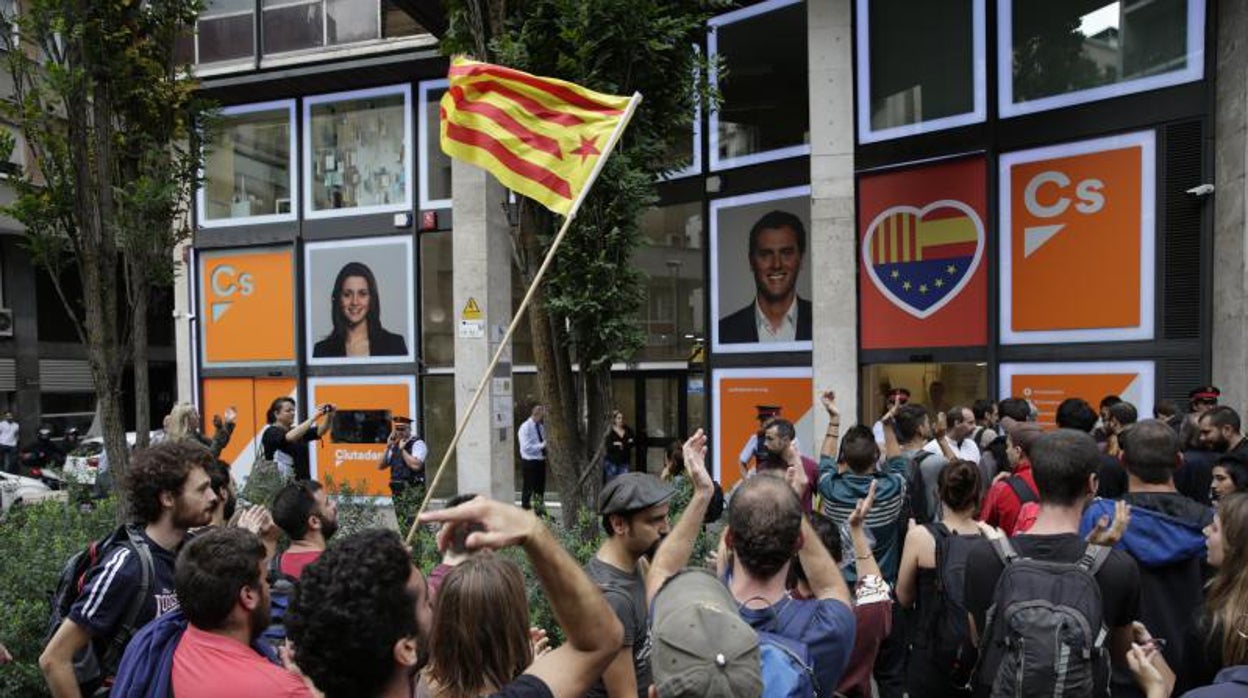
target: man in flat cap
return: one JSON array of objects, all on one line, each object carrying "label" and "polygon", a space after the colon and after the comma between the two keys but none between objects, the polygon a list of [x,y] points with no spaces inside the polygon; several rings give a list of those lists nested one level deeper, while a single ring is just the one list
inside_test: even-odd
[{"label": "man in flat cap", "polygon": [[599,509],[607,538],[585,568],[586,573],[602,590],[608,602],[624,626],[624,645],[601,679],[586,695],[592,697],[646,696],[651,682],[651,649],[644,577],[638,567],[640,558],[651,555],[669,531],[668,502],[675,489],[649,473],[632,472],[617,476],[602,490]]}]

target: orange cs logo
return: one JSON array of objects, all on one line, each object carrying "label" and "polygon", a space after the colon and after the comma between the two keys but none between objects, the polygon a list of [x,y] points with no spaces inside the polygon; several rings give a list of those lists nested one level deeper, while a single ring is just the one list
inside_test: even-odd
[{"label": "orange cs logo", "polygon": [[217,299],[211,305],[212,321],[217,322],[229,308],[236,296],[249,296],[254,292],[255,284],[252,274],[245,271],[240,273],[235,267],[229,264],[222,264],[214,269],[210,276],[210,284],[212,292]]},{"label": "orange cs logo", "polygon": [[[1042,220],[1058,218],[1067,212],[1072,205],[1077,213],[1083,215],[1092,215],[1105,208],[1104,182],[1096,178],[1086,178],[1074,184],[1072,192],[1072,179],[1062,171],[1046,170],[1035,175],[1027,183],[1024,190],[1024,205],[1028,213],[1034,217]],[[1065,227],[1065,223],[1045,224],[1024,228],[1024,257],[1028,257]]]}]

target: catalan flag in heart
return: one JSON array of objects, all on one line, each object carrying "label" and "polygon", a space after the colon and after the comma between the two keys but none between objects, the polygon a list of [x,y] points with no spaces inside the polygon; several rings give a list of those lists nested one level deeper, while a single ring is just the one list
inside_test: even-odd
[{"label": "catalan flag in heart", "polygon": [[539,202],[555,212],[568,216],[583,191],[588,187],[617,139],[622,126],[641,96],[623,97],[596,92],[566,81],[528,74],[514,69],[457,57],[449,70],[449,88],[441,101],[441,147],[448,155],[486,169],[507,187]]}]

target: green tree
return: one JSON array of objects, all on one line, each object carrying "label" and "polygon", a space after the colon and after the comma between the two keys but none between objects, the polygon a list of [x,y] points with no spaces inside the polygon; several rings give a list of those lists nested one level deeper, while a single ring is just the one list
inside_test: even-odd
[{"label": "green tree", "polygon": [[[7,18],[1,34],[13,91],[0,97],[0,115],[24,134],[30,166],[12,181],[17,199],[5,210],[25,226],[25,242],[35,263],[46,270],[87,351],[111,470],[120,478],[128,462],[121,397],[125,367],[134,365],[139,443],[145,445],[150,427],[147,375],[147,310],[154,284],[169,284],[174,274],[173,248],[190,233],[184,217],[201,162],[193,127],[204,112],[188,70],[175,60],[175,42],[192,25],[203,4],[198,0],[31,0],[22,3],[21,17]],[[82,299],[68,296],[64,280],[74,274],[81,280]]]},{"label": "green tree", "polygon": [[[645,299],[644,275],[631,264],[634,251],[643,243],[638,224],[641,213],[656,202],[656,182],[661,174],[680,167],[678,139],[686,138],[696,103],[709,92],[696,76],[705,74],[696,45],[705,32],[706,19],[729,4],[719,0],[449,0],[450,28],[441,45],[447,54],[465,53],[532,73],[564,79],[598,91],[622,95],[640,92],[644,100],[577,217],[528,313],[542,402],[547,405],[548,460],[562,498],[564,522],[572,527],[584,502],[595,500],[601,479],[603,439],[612,407],[611,364],[630,360],[646,339],[637,317]],[[527,283],[532,280],[545,255],[556,228],[555,216],[534,201],[521,197],[519,223],[515,232],[516,266]]]}]

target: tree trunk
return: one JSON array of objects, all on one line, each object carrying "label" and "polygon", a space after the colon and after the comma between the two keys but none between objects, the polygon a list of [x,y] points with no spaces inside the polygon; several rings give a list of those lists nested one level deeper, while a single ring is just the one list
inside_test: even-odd
[{"label": "tree trunk", "polygon": [[135,394],[135,410],[136,448],[145,448],[150,445],[151,415],[148,333],[148,325],[149,293],[147,275],[140,270],[131,268],[130,276],[132,305],[131,312],[132,341],[133,345],[133,382]]},{"label": "tree trunk", "polygon": [[[579,413],[570,362],[566,354],[566,344],[560,341],[559,318],[550,313],[545,304],[544,288],[540,285],[535,291],[527,311],[531,331],[540,398],[547,409],[546,430],[547,444],[547,463],[561,496],[563,524],[570,526],[576,522],[584,503],[578,486],[580,471],[577,465],[584,451],[578,424]],[[521,199],[520,242],[531,265],[540,265],[544,250],[538,236],[539,231],[548,229],[549,214],[528,199]]]}]

